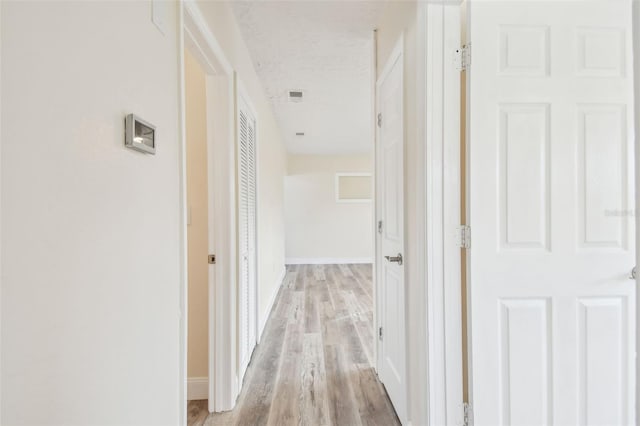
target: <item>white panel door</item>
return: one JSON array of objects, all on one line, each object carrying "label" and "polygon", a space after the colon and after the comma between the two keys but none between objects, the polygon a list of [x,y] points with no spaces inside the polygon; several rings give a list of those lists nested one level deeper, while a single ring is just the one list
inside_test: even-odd
[{"label": "white panel door", "polygon": [[257,341],[257,317],[256,258],[256,120],[251,110],[243,98],[239,96],[238,123],[238,239],[239,285],[238,298],[239,356],[240,380],[242,380]]},{"label": "white panel door", "polygon": [[633,178],[631,32],[631,1],[603,1],[469,2],[472,55],[470,71],[469,193],[472,240],[470,259],[473,418],[476,425],[634,425],[635,282],[628,277],[635,262]]},{"label": "white panel door", "polygon": [[378,125],[377,152],[378,220],[382,222],[381,226],[379,258],[376,260],[379,266],[377,304],[379,326],[383,328],[378,348],[378,374],[385,387],[401,421],[405,422],[407,414],[406,345],[405,320],[405,296],[404,263],[400,260],[404,249],[404,171],[403,167],[404,151],[403,94],[403,56],[398,48],[377,82],[379,120]]}]

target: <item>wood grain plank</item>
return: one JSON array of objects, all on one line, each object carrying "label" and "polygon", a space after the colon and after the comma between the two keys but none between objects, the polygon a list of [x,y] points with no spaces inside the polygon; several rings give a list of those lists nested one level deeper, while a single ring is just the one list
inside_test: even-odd
[{"label": "wood grain plank", "polygon": [[359,413],[357,401],[355,399],[350,381],[346,358],[340,345],[330,345],[324,347],[325,364],[327,373],[328,395],[331,420],[334,425],[352,425],[354,426],[362,424]]},{"label": "wood grain plank", "polygon": [[328,283],[327,288],[337,317],[347,316],[349,313],[341,291],[342,287],[340,275],[340,272],[336,265],[327,266],[326,275],[327,273]]},{"label": "wood grain plank", "polygon": [[305,293],[305,303],[304,310],[305,318],[304,325],[305,325],[304,329],[306,333],[320,333],[320,318],[318,309],[319,301],[319,296],[316,291],[306,290]]},{"label": "wood grain plank", "polygon": [[327,389],[327,380],[324,357],[322,338],[320,334],[316,333],[304,334],[303,345],[302,384],[301,391],[302,395],[301,424],[306,425],[315,425],[322,426],[331,424],[330,420],[329,405]]},{"label": "wood grain plank", "polygon": [[294,289],[296,291],[303,291],[304,289],[307,271],[309,267],[309,265],[297,265],[296,275],[296,279]]},{"label": "wood grain plank", "polygon": [[292,291],[291,294],[291,299],[290,303],[288,316],[288,320],[290,324],[297,323],[304,323],[305,313],[304,314],[305,298],[305,291]]},{"label": "wood grain plank", "polygon": [[295,425],[300,424],[301,414],[301,406],[300,402],[301,396],[300,389],[302,388],[301,377],[301,369],[303,358],[303,333],[301,324],[297,323],[289,323],[287,327],[284,346],[280,364],[277,375],[277,385],[275,389],[271,403],[271,407],[267,423],[268,426],[291,425]]},{"label": "wood grain plank", "polygon": [[364,425],[377,425],[382,426],[399,425],[400,423],[382,385],[380,383],[372,367],[367,364],[357,364],[353,366],[353,374],[350,374],[351,384],[358,407],[360,417]]},{"label": "wood grain plank", "polygon": [[298,265],[288,265],[286,274],[282,284],[283,287],[287,289],[293,289],[295,285],[298,273],[297,266]]},{"label": "wood grain plank", "polygon": [[349,277],[353,275],[349,266],[344,264],[339,264],[341,265],[337,265],[342,274],[343,277]]},{"label": "wood grain plank", "polygon": [[326,279],[325,269],[325,265],[314,265],[313,272],[314,279],[317,281],[325,281]]},{"label": "wood grain plank", "polygon": [[347,358],[348,362],[356,364],[359,363],[367,363],[368,359],[367,355],[361,343],[360,338],[357,332],[351,317],[344,317],[336,320],[339,336],[340,334],[341,347],[344,353]]},{"label": "wood grain plank", "polygon": [[276,371],[278,370],[290,309],[292,291],[281,289],[277,304],[267,323],[262,341],[257,350],[255,362],[248,369],[243,389],[238,399],[238,403],[234,413],[234,420],[239,424],[266,424],[269,416],[273,391],[277,383]]},{"label": "wood grain plank", "polygon": [[352,272],[353,270],[353,276],[363,293],[358,294],[366,294],[367,298],[373,306],[373,297],[374,299],[372,280],[371,278],[366,276],[362,270],[361,265],[353,265]]},{"label": "wood grain plank", "polygon": [[193,400],[188,402],[187,409],[187,419],[188,425],[197,426],[202,426],[207,417],[208,413],[208,400]]}]

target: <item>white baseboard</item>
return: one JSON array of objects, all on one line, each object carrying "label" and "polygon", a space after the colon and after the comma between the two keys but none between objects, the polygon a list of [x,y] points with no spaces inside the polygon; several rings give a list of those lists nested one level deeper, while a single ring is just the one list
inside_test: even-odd
[{"label": "white baseboard", "polygon": [[283,267],[282,271],[278,279],[277,284],[274,289],[272,295],[271,293],[270,299],[265,312],[263,312],[259,322],[258,338],[258,342],[260,342],[265,327],[270,313],[275,302],[276,298],[284,280],[286,273],[286,267]]},{"label": "white baseboard", "polygon": [[208,377],[188,377],[187,380],[187,400],[199,400],[208,399]]},{"label": "white baseboard", "polygon": [[373,264],[373,258],[286,258],[284,262],[288,265],[313,264]]}]

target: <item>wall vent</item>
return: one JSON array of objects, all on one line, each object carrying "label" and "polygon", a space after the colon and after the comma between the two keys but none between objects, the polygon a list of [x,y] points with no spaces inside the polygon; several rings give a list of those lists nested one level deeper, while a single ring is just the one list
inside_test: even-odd
[{"label": "wall vent", "polygon": [[303,136],[306,134],[303,132],[296,132],[296,136]]},{"label": "wall vent", "polygon": [[304,95],[303,91],[299,90],[292,90],[288,92],[289,96],[289,100],[292,102],[302,102]]}]

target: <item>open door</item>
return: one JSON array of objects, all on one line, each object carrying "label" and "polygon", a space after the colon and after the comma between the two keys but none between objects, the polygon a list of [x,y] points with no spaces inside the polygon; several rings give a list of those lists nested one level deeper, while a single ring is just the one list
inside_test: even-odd
[{"label": "open door", "polygon": [[634,425],[636,310],[635,280],[629,278],[635,259],[633,107],[631,39],[631,1],[573,1],[499,2],[471,1],[469,13],[471,34],[469,164],[471,245],[470,266],[472,389],[474,420],[476,425],[527,424]]},{"label": "open door", "polygon": [[403,260],[404,246],[404,130],[403,107],[403,69],[402,40],[400,40],[377,82],[377,95],[378,115],[376,160],[377,168],[377,187],[378,251],[377,308],[379,329],[378,362],[378,374],[387,391],[399,418],[404,423],[407,419],[407,405],[405,301],[405,285]]}]

